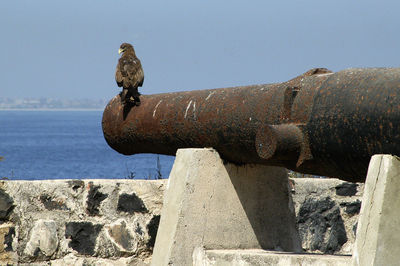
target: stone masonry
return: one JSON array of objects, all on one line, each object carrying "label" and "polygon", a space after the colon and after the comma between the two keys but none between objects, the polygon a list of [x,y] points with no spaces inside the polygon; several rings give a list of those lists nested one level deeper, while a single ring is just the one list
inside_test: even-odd
[{"label": "stone masonry", "polygon": [[[146,180],[49,180],[45,181],[0,181],[0,260],[0,264],[43,265],[79,265],[149,265],[160,218],[164,190],[167,184],[167,180],[150,181]],[[355,237],[358,214],[360,209],[363,184],[355,184],[341,181],[337,179],[293,178],[292,195],[296,213],[297,224],[302,242],[303,251],[313,253],[336,254],[351,254]]]},{"label": "stone masonry", "polygon": [[362,195],[364,183],[351,183],[332,178],[333,179],[309,178],[292,178],[293,189],[292,194],[297,220],[297,224],[304,252],[343,255],[351,255],[356,233],[358,219],[358,215],[360,211]]},{"label": "stone masonry", "polygon": [[54,265],[87,265],[100,263],[112,265],[145,265],[149,263],[156,236],[162,204],[162,196],[166,181],[123,180],[49,180],[47,181],[1,181],[0,186],[0,238],[2,242],[0,259],[2,263],[21,264],[39,263],[49,261]]}]

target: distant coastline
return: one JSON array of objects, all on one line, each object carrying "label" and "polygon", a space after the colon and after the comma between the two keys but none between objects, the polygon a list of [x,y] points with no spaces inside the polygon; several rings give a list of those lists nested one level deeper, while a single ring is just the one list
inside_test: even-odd
[{"label": "distant coastline", "polygon": [[13,111],[21,110],[22,111],[95,111],[104,110],[104,109],[108,102],[108,100],[102,99],[72,99],[40,98],[5,98],[0,97],[0,110]]}]

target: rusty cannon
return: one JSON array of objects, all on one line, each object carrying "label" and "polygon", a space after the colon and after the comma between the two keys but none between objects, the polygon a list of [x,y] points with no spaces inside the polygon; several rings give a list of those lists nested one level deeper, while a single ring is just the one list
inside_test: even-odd
[{"label": "rusty cannon", "polygon": [[287,82],[280,83],[194,91],[168,93],[142,96],[142,104],[128,109],[122,105],[118,95],[111,100],[104,110],[102,124],[105,139],[111,147],[122,154],[152,153],[175,155],[178,148],[193,148],[212,147],[216,149],[224,160],[238,164],[261,164],[284,167],[298,172],[339,178],[350,181],[364,181],[371,156],[375,154],[387,154],[400,155],[400,68],[349,69],[334,73],[324,68],[315,68]]}]

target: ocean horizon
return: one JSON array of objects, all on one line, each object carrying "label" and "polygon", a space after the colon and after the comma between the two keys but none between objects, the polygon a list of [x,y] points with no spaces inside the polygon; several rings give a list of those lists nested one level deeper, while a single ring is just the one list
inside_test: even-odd
[{"label": "ocean horizon", "polygon": [[140,154],[129,156],[122,155],[110,148],[103,137],[101,122],[103,109],[81,109],[26,109],[0,110],[0,156],[4,158],[0,163],[0,178],[12,180],[75,179],[147,179],[168,178],[175,157],[171,156],[152,154]]}]

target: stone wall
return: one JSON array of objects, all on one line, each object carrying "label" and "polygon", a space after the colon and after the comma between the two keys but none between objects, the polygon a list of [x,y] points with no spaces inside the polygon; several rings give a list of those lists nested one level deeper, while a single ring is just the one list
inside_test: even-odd
[{"label": "stone wall", "polygon": [[292,194],[295,209],[298,228],[302,243],[303,251],[311,253],[338,254],[351,255],[355,238],[359,211],[361,206],[362,194],[364,187],[364,183],[349,183],[338,179],[304,178],[291,179],[294,184]]},{"label": "stone wall", "polygon": [[0,186],[0,240],[5,245],[0,245],[1,263],[39,263],[49,261],[54,265],[89,265],[94,263],[130,265],[147,265],[150,261],[158,226],[162,204],[162,195],[167,181],[123,180],[58,180],[54,181],[1,181]]},{"label": "stone wall", "polygon": [[[55,181],[0,181],[0,244],[0,264],[8,263],[13,264],[37,264],[68,265],[143,265],[149,264],[160,217],[163,194],[167,180],[148,181],[142,180],[57,180]],[[353,184],[334,179],[296,178],[292,180],[292,193],[302,245],[305,252],[334,254],[351,254],[354,241],[358,215],[360,209],[363,184]]]}]

